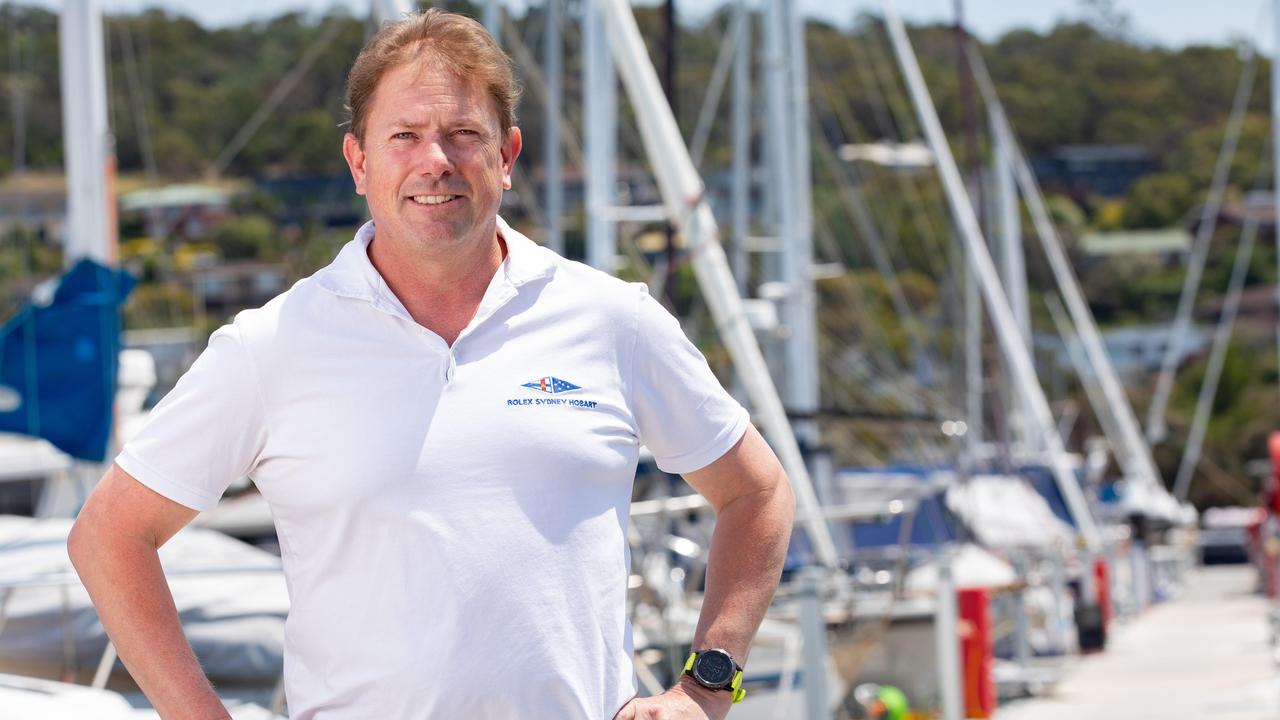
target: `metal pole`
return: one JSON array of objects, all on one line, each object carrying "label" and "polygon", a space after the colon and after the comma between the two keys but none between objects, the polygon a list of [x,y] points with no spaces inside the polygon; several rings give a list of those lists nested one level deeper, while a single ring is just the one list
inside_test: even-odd
[{"label": "metal pole", "polygon": [[978,279],[973,269],[973,260],[969,256],[972,250],[966,246],[963,250],[966,258],[964,278],[964,317],[965,343],[964,347],[966,412],[968,428],[965,438],[970,463],[976,463],[979,457],[984,433],[984,392],[982,350],[982,307]]},{"label": "metal pole", "polygon": [[563,44],[561,34],[561,0],[546,0],[546,14],[543,38],[543,58],[546,89],[546,99],[543,110],[544,126],[544,185],[546,212],[545,245],[558,254],[564,255],[563,220],[563,182],[562,175],[561,110],[563,103]]},{"label": "metal pole", "polygon": [[616,137],[616,79],[613,60],[600,9],[590,2],[583,7],[583,80],[584,93],[583,102],[586,161],[586,260],[589,265],[607,272],[613,272],[617,254],[614,225],[610,215],[615,201],[616,171],[614,160]]},{"label": "metal pole", "polygon": [[1135,613],[1143,610],[1150,605],[1151,596],[1150,591],[1148,557],[1144,543],[1140,540],[1136,539],[1131,542],[1130,549],[1130,564],[1133,600]]},{"label": "metal pole", "polygon": [[1054,618],[1051,626],[1053,641],[1056,648],[1064,652],[1070,647],[1070,635],[1067,604],[1068,600],[1067,584],[1064,559],[1055,554],[1050,561],[1050,588],[1053,596]]},{"label": "metal pole", "polygon": [[1089,507],[1056,429],[1047,399],[1037,380],[1033,363],[1002,289],[971,203],[966,196],[963,184],[904,27],[891,0],[883,0],[886,25],[920,120],[936,160],[952,213],[965,244],[971,250],[968,257],[980,281],[984,299],[1002,350],[1009,364],[1016,391],[1028,398],[1033,411],[1034,428],[1044,439],[1050,468],[1087,548],[1100,547],[1099,536]]},{"label": "metal pole", "polygon": [[93,678],[90,687],[100,690],[105,688],[111,672],[118,657],[117,651],[113,643],[109,639],[107,645],[101,657]]},{"label": "metal pole", "polygon": [[934,636],[940,695],[940,717],[944,720],[961,720],[964,716],[964,708],[961,679],[961,662],[959,646],[958,613],[956,590],[952,574],[950,548],[943,548],[937,556],[938,578],[935,594],[935,621]]},{"label": "metal pole", "polygon": [[812,182],[809,124],[809,99],[804,15],[798,8],[798,0],[785,0],[789,41],[787,45],[791,95],[790,100],[792,183],[795,204],[794,225],[782,257],[785,279],[790,291],[785,306],[787,376],[789,381],[788,404],[791,410],[803,418],[795,423],[795,431],[808,450],[818,442],[817,425],[811,418],[819,404],[819,373],[817,353],[816,314],[813,283]]},{"label": "metal pole", "polygon": [[670,111],[627,0],[595,0],[601,10],[618,60],[617,66],[637,117],[637,124],[669,217],[686,235],[694,271],[720,335],[730,353],[763,428],[788,475],[796,495],[799,520],[809,536],[817,562],[832,569],[839,565],[831,532],[821,514],[808,470],[748,319],[719,240],[719,230],[699,178]]},{"label": "metal pole", "polygon": [[67,184],[67,217],[64,259],[67,267],[86,257],[102,263],[115,260],[114,231],[109,222],[115,198],[108,197],[108,173],[111,162],[112,142],[107,120],[105,67],[101,9],[97,0],[67,0],[59,17],[59,41],[64,149]]},{"label": "metal pole", "polygon": [[[679,127],[679,95],[676,82],[677,64],[676,46],[678,39],[678,31],[675,19],[675,0],[664,0],[663,7],[662,84],[667,102]],[[673,301],[675,297],[673,282],[677,264],[676,233],[675,226],[668,220],[664,229],[665,240],[664,249],[665,269],[662,285],[664,296]]]},{"label": "metal pole", "polygon": [[497,0],[485,0],[483,12],[483,25],[496,42],[501,44],[500,39],[501,35],[500,30],[500,14],[501,10]]},{"label": "metal pole", "polygon": [[751,54],[750,11],[747,0],[738,0],[735,8],[738,18],[734,64],[732,70],[732,89],[731,104],[732,168],[731,202],[732,214],[732,242],[730,250],[730,265],[741,296],[746,296],[749,282],[749,266],[746,248],[750,216],[750,175],[751,167],[750,144],[750,74]]},{"label": "metal pole", "polygon": [[[993,169],[1002,277],[1015,319],[1029,350],[1032,334],[1024,253],[1022,242],[1020,209],[1014,175],[1012,151],[1006,137],[992,128],[994,158]],[[1016,395],[1009,404],[1009,414],[1015,437],[1032,451],[1040,449],[1031,445],[1035,436],[1028,432],[1027,418],[1030,414],[1022,397]]]},{"label": "metal pole", "polygon": [[[784,0],[763,0],[762,53],[761,64],[764,77],[765,123],[765,148],[769,181],[764,185],[769,204],[772,233],[777,245],[761,257],[762,283],[786,287],[787,277],[783,256],[792,245],[797,225],[797,194],[793,175],[795,167],[791,160],[787,85],[790,81],[786,47],[786,17]],[[788,410],[792,409],[792,382],[786,371],[786,344],[775,334],[767,337],[766,351],[775,382],[779,387]],[[781,325],[786,325],[791,298],[779,298],[778,302]]]},{"label": "metal pole", "polygon": [[829,720],[831,714],[828,699],[826,668],[828,653],[827,630],[823,609],[821,586],[826,573],[818,568],[809,567],[801,570],[797,577],[803,642],[804,669],[802,678],[806,703],[806,715],[809,720]]},{"label": "metal pole", "polygon": [[1029,620],[1026,608],[1026,583],[1029,567],[1025,557],[1019,555],[1014,558],[1013,565],[1018,577],[1023,580],[1024,586],[1015,594],[1013,610],[1015,623],[1014,632],[1015,658],[1017,665],[1024,674],[1024,681],[1031,666],[1031,654]]},{"label": "metal pole", "polygon": [[[982,346],[983,340],[983,324],[981,298],[977,286],[978,280],[971,260],[966,260],[964,280],[966,408],[969,428],[965,440],[970,453],[969,463],[978,463],[984,438],[985,412],[985,390]],[[984,221],[984,197],[976,116],[974,111],[971,76],[966,65],[964,48],[967,35],[963,23],[963,0],[954,0],[956,55],[956,65],[967,168],[966,188],[979,220],[979,227],[989,226]],[[965,248],[966,258],[972,250]]]}]

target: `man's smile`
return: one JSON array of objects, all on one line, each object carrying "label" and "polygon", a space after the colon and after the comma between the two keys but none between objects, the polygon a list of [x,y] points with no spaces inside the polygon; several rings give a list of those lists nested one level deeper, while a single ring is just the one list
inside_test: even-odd
[{"label": "man's smile", "polygon": [[462,197],[458,195],[446,194],[435,194],[431,195],[420,195],[410,196],[410,200],[417,204],[430,206],[445,204]]}]

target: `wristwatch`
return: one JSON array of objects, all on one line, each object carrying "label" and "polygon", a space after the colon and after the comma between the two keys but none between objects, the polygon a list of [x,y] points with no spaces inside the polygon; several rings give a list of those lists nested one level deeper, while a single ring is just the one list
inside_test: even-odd
[{"label": "wristwatch", "polygon": [[745,696],[746,692],[742,687],[743,669],[726,650],[718,648],[691,652],[685,664],[684,673],[692,677],[699,685],[712,690],[723,690],[732,693],[733,703],[739,703]]}]

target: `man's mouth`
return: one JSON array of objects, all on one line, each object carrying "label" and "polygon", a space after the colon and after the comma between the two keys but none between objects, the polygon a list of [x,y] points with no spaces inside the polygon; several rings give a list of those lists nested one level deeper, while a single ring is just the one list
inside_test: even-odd
[{"label": "man's mouth", "polygon": [[461,196],[449,194],[440,194],[438,195],[422,195],[410,196],[410,199],[414,202],[421,205],[441,205],[452,201]]}]

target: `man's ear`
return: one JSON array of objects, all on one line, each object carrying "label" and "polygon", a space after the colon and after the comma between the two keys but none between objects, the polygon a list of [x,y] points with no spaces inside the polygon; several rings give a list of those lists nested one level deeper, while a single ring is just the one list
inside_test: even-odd
[{"label": "man's ear", "polygon": [[347,132],[343,140],[343,153],[355,183],[357,195],[365,195],[365,165],[366,157],[361,147],[360,141],[354,134]]},{"label": "man's ear", "polygon": [[520,128],[512,127],[508,131],[500,149],[503,169],[502,184],[504,191],[512,188],[512,174],[515,162],[522,148],[522,138]]}]

